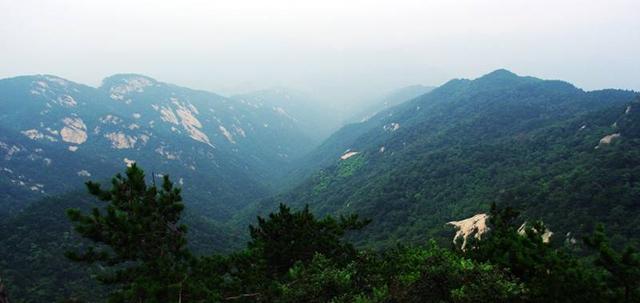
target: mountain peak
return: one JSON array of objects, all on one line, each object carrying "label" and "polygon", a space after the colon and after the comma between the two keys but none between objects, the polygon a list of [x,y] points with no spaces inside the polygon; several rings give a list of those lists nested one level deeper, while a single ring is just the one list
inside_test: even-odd
[{"label": "mountain peak", "polygon": [[127,100],[130,93],[142,93],[146,87],[154,86],[158,83],[155,79],[139,74],[116,74],[104,79],[100,88],[110,91],[110,97],[115,100]]},{"label": "mountain peak", "polygon": [[534,77],[524,76],[520,76],[508,70],[504,69],[498,69],[496,70],[473,80],[475,83],[483,86],[494,87],[498,86],[499,87],[517,85],[542,81],[542,80]]},{"label": "mountain peak", "polygon": [[123,83],[138,82],[157,83],[158,81],[148,76],[140,74],[130,73],[121,73],[119,74],[115,74],[104,79],[103,82],[103,86],[108,83]]},{"label": "mountain peak", "polygon": [[482,79],[515,79],[520,77],[516,74],[506,69],[498,69],[482,76],[475,80]]}]

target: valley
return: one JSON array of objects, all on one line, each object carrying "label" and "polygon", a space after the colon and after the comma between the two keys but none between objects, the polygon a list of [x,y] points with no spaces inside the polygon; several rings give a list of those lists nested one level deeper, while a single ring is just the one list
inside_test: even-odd
[{"label": "valley", "polygon": [[[500,69],[475,79],[455,79],[435,88],[420,86],[405,88],[380,99],[390,101],[351,115],[359,121],[336,119],[331,107],[310,108],[303,94],[278,89],[228,97],[156,81],[143,75],[123,74],[106,78],[98,89],[53,76],[26,76],[0,80],[0,231],[0,267],[10,291],[29,302],[44,301],[54,289],[59,300],[75,295],[88,300],[92,293],[109,291],[88,278],[87,272],[65,260],[64,251],[86,247],[64,215],[67,208],[91,209],[95,202],[82,186],[89,179],[108,185],[113,174],[134,163],[146,170],[146,181],[155,186],[168,174],[184,194],[185,214],[182,221],[189,227],[189,247],[198,255],[237,252],[248,241],[247,226],[256,224],[256,216],[266,216],[285,204],[295,210],[307,209],[319,217],[357,215],[372,222],[348,238],[357,248],[384,251],[403,244],[428,245],[432,240],[443,246],[450,245],[456,231],[448,222],[457,223],[487,212],[492,204],[520,210],[522,220],[541,219],[553,234],[546,240],[556,248],[589,235],[599,223],[604,223],[615,245],[638,243],[640,152],[640,99],[635,91],[613,89],[586,92],[567,82],[522,76]],[[461,233],[473,234],[476,224]],[[89,272],[101,271],[99,267],[90,267]]]}]

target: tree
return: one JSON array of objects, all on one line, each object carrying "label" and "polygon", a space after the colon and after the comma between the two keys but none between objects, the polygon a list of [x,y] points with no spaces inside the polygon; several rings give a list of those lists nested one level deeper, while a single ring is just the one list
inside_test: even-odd
[{"label": "tree", "polygon": [[189,277],[188,266],[191,256],[186,246],[186,226],[179,224],[180,216],[184,208],[179,188],[175,188],[166,174],[160,187],[146,185],[144,172],[134,164],[126,170],[125,177],[118,173],[112,180],[112,188],[104,190],[99,183],[86,182],[89,193],[107,204],[102,207],[95,207],[90,214],[83,214],[79,209],[69,209],[66,214],[74,224],[75,230],[83,237],[94,242],[83,252],[68,252],[67,257],[74,261],[92,263],[96,262],[108,268],[99,278],[100,282],[121,286],[111,296],[112,302],[164,302],[185,297],[186,281]]},{"label": "tree", "polygon": [[267,219],[258,216],[258,226],[250,226],[251,240],[248,244],[249,249],[255,251],[265,263],[267,275],[274,277],[280,277],[284,274],[298,261],[309,263],[318,252],[328,258],[336,260],[345,260],[354,257],[356,252],[352,244],[342,241],[342,237],[350,230],[358,230],[369,224],[367,220],[359,220],[357,215],[347,216],[342,216],[337,220],[330,216],[320,220],[316,219],[307,206],[299,212],[292,212],[290,208],[281,203],[278,213],[271,213]]},{"label": "tree", "polygon": [[598,255],[594,263],[607,271],[610,277],[609,281],[610,287],[614,292],[612,301],[621,302],[636,302],[640,301],[640,255],[636,250],[629,246],[625,247],[622,252],[618,252],[611,247],[605,233],[603,225],[599,224],[593,234],[589,237],[585,238],[586,245],[598,251]]},{"label": "tree", "polygon": [[574,256],[563,250],[553,248],[550,244],[543,241],[542,236],[547,229],[540,221],[525,225],[523,234],[516,223],[519,213],[510,207],[500,209],[494,204],[491,209],[489,220],[489,232],[479,241],[474,241],[471,248],[462,253],[474,260],[488,263],[511,273],[524,283],[527,290],[529,302],[571,302],[575,301],[606,302],[603,290],[593,270]]},{"label": "tree", "polygon": [[393,257],[395,263],[393,276],[394,284],[391,288],[392,301],[403,303],[434,302],[521,302],[526,295],[522,284],[505,270],[491,264],[474,261],[450,250],[437,247],[434,241],[428,247],[420,248],[399,248]]}]

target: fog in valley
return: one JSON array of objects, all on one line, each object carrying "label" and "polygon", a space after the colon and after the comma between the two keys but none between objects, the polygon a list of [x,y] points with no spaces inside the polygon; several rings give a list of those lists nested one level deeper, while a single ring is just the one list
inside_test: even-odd
[{"label": "fog in valley", "polygon": [[309,100],[334,108],[333,113],[346,119],[395,89],[416,84],[437,86],[452,78],[466,77],[475,78],[498,68],[506,68],[518,73],[552,79],[571,79],[576,86],[589,90],[612,87],[640,89],[640,36],[636,33],[640,25],[640,2],[632,0],[595,1],[471,1],[342,1],[338,0],[318,1],[141,1],[111,0],[83,2],[64,0],[42,1],[30,0],[14,1],[2,0],[0,4],[2,23],[0,30],[0,77],[47,73],[97,87],[103,78],[113,74],[128,72],[144,74],[162,81],[229,95],[277,87],[295,90],[306,94]]}]

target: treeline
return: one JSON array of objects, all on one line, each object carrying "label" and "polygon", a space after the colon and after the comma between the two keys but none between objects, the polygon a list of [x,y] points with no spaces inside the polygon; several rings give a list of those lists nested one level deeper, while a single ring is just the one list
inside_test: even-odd
[{"label": "treeline", "polygon": [[100,264],[105,269],[96,277],[112,289],[108,302],[421,302],[640,302],[640,255],[631,248],[616,250],[611,247],[601,226],[583,242],[587,252],[579,257],[567,248],[554,248],[542,240],[544,226],[540,221],[529,224],[524,233],[518,231],[517,212],[510,208],[492,207],[488,221],[490,231],[479,240],[446,248],[432,242],[425,246],[400,246],[380,252],[358,249],[343,239],[347,234],[360,230],[370,222],[351,216],[316,218],[307,207],[297,212],[281,204],[278,212],[259,219],[250,229],[250,241],[245,249],[228,255],[194,256],[187,247],[186,227],[179,222],[184,208],[180,192],[166,175],[159,186],[146,184],[143,171],[134,164],[124,175],[117,174],[108,190],[93,182],[87,183],[88,191],[106,204],[85,213],[73,208],[67,212],[78,233],[96,244],[81,251],[68,252],[67,256],[74,261]]}]

